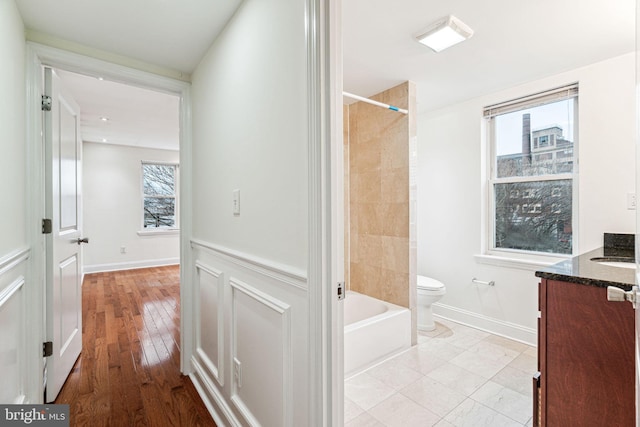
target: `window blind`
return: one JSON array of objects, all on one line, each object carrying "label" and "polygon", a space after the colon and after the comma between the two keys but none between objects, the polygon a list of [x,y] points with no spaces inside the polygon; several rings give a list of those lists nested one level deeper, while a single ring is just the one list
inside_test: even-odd
[{"label": "window blind", "polygon": [[572,84],[545,91],[497,104],[485,107],[483,114],[485,118],[489,118],[519,110],[538,106],[575,97],[578,95],[578,82]]}]

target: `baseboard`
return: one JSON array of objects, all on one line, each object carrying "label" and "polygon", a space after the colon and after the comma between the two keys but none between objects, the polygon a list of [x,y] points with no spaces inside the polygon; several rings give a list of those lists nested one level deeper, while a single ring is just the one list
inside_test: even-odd
[{"label": "baseboard", "polygon": [[434,316],[449,320],[468,326],[533,346],[537,346],[537,330],[513,323],[493,318],[455,307],[439,303],[435,303],[432,305]]},{"label": "baseboard", "polygon": [[193,367],[193,371],[189,376],[192,382],[196,388],[203,402],[209,411],[217,425],[222,426],[240,427],[242,425],[236,417],[223,396],[218,390],[209,377],[207,376],[202,367],[196,359],[192,358],[191,362]]},{"label": "baseboard", "polygon": [[104,272],[126,270],[155,267],[180,264],[180,258],[167,258],[165,259],[161,259],[147,260],[105,264],[85,265],[82,269],[84,274]]}]

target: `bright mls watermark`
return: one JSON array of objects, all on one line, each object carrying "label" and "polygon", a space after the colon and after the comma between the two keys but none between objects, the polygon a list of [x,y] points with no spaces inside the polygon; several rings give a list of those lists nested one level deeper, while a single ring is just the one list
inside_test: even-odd
[{"label": "bright mls watermark", "polygon": [[63,404],[47,404],[43,405],[0,405],[0,427],[11,426],[26,426],[69,427],[69,405]]}]

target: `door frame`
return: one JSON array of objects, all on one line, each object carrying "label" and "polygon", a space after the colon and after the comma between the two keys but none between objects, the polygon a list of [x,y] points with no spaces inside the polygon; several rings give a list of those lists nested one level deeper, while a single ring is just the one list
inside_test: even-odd
[{"label": "door frame", "polygon": [[[42,71],[43,66],[90,75],[170,94],[180,96],[180,162],[181,166],[180,193],[182,202],[180,206],[181,228],[180,248],[181,266],[190,266],[191,206],[191,112],[190,83],[117,64],[100,59],[32,42],[26,42],[26,148],[27,160],[26,169],[28,194],[27,199],[27,236],[32,252],[28,261],[29,281],[33,285],[27,289],[26,298],[31,307],[26,333],[31,339],[27,340],[26,385],[27,403],[43,403],[44,395],[44,360],[42,356],[42,345],[46,336],[46,270],[45,238],[40,229],[41,222],[44,217],[45,183],[44,170],[44,154],[42,138],[43,125],[40,105],[43,92]],[[190,374],[190,366],[193,328],[190,316],[181,316],[181,371],[185,374]],[[188,286],[180,286],[181,312],[192,313],[192,289]],[[181,268],[181,283],[191,283],[190,268]]]},{"label": "door frame", "polygon": [[344,374],[343,359],[344,349],[343,302],[338,300],[337,294],[338,282],[344,282],[344,189],[342,73],[342,0],[307,0],[307,65],[309,144],[309,262],[308,268],[310,355],[310,386],[309,425],[326,426],[342,426],[344,422]]},{"label": "door frame", "polygon": [[[342,303],[337,300],[337,282],[344,280],[344,221],[342,137],[342,97],[341,0],[306,0],[306,27],[308,107],[309,225],[308,307],[310,364],[309,368],[308,409],[310,425],[329,426],[343,426],[344,377],[343,372],[343,330]],[[180,191],[181,196],[180,279],[182,284],[192,284],[192,259],[190,243],[192,235],[192,168],[191,85],[187,82],[116,64],[100,59],[32,42],[26,42],[26,128],[28,240],[33,251],[28,262],[32,287],[26,297],[32,304],[32,316],[26,332],[29,337],[27,354],[34,356],[26,362],[28,402],[43,403],[43,359],[41,355],[45,335],[45,264],[44,237],[39,231],[44,212],[44,187],[41,104],[42,84],[42,65],[95,76],[180,96],[180,160],[181,168]],[[188,375],[192,372],[191,364],[194,326],[192,316],[182,314],[194,312],[194,294],[191,286],[181,286],[181,372]],[[95,51],[96,55],[106,56],[103,52]]]}]

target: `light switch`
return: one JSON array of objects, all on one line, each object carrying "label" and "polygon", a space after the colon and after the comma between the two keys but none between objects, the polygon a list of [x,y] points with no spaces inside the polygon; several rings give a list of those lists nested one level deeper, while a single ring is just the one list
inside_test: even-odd
[{"label": "light switch", "polygon": [[237,216],[241,215],[240,214],[240,191],[241,190],[237,189],[233,191],[233,214]]}]

